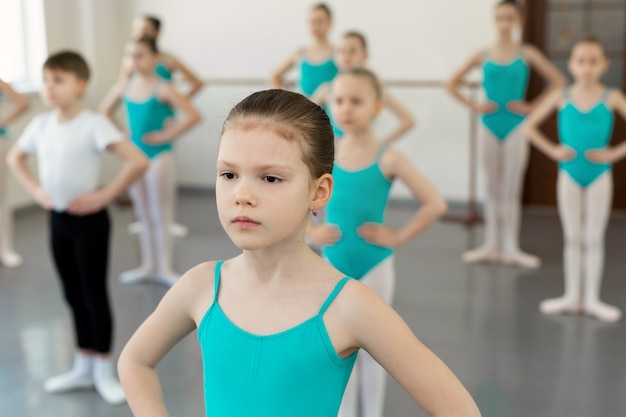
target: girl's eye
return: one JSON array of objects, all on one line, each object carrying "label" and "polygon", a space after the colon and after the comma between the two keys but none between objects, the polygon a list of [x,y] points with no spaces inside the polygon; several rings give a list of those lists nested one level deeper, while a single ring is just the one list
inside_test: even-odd
[{"label": "girl's eye", "polygon": [[271,183],[278,183],[282,180],[274,176],[265,176],[264,179],[266,182]]},{"label": "girl's eye", "polygon": [[228,180],[236,179],[234,178],[237,176],[233,173],[229,172],[224,172],[226,173],[222,173],[221,176]]}]

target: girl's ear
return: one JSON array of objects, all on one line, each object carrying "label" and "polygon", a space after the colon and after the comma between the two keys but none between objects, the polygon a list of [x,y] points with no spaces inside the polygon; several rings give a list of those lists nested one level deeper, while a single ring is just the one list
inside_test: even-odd
[{"label": "girl's ear", "polygon": [[331,174],[324,174],[319,178],[315,180],[313,187],[312,194],[313,192],[310,210],[314,212],[321,209],[327,205],[332,195],[332,191],[334,183],[334,180]]},{"label": "girl's ear", "polygon": [[375,114],[377,117],[384,107],[384,104],[382,98],[380,98],[379,100],[378,98],[375,108]]}]

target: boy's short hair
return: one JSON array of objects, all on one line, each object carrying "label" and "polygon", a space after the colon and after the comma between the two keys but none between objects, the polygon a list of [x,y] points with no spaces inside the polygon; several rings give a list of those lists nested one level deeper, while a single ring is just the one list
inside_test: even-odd
[{"label": "boy's short hair", "polygon": [[88,81],[90,76],[90,70],[88,65],[84,58],[78,53],[71,51],[62,51],[49,56],[43,65],[44,69],[65,71],[74,74],[78,79]]}]

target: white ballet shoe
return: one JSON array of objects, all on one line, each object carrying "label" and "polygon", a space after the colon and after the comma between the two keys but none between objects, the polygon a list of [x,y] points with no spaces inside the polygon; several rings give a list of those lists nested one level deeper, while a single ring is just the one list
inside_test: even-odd
[{"label": "white ballet shoe", "polygon": [[52,394],[64,393],[81,389],[93,388],[92,370],[93,368],[93,357],[79,353],[76,353],[74,357],[74,363],[73,367],[70,371],[45,380],[44,387],[45,392]]},{"label": "white ballet shoe", "polygon": [[178,274],[174,272],[169,272],[167,273],[161,274],[157,274],[155,277],[155,281],[160,284],[170,288],[180,279],[181,275]]},{"label": "white ballet shoe", "polygon": [[79,390],[92,388],[94,385],[93,379],[89,376],[78,376],[70,371],[70,372],[53,377],[45,381],[44,386],[45,393],[54,394],[59,394]]},{"label": "white ballet shoe", "polygon": [[540,312],[546,315],[576,314],[582,313],[582,306],[580,301],[572,300],[570,298],[562,297],[558,297],[560,298],[555,298],[543,300],[540,304],[539,307]]},{"label": "white ballet shoe", "polygon": [[501,254],[499,250],[491,248],[480,247],[476,249],[464,252],[462,255],[462,261],[469,264],[476,263],[497,263],[501,261]]},{"label": "white ballet shoe", "polygon": [[131,270],[123,272],[119,275],[119,279],[120,283],[127,285],[135,284],[140,283],[154,279],[154,271],[150,268],[144,266]]},{"label": "white ballet shoe", "polygon": [[509,266],[515,266],[523,268],[532,269],[538,269],[541,265],[541,260],[539,257],[525,253],[520,251],[509,253],[505,253],[502,258],[502,263]]},{"label": "white ballet shoe", "polygon": [[588,304],[584,306],[584,314],[597,319],[601,321],[609,323],[613,323],[617,322],[621,319],[622,315],[622,311],[618,308],[602,302],[598,302],[591,305]]},{"label": "white ballet shoe", "polygon": [[93,375],[94,386],[96,390],[104,400],[106,402],[111,405],[119,405],[126,402],[126,397],[122,387],[114,374],[111,359],[106,359],[96,358],[94,362]]},{"label": "white ballet shoe", "polygon": [[143,229],[143,228],[140,222],[133,222],[127,226],[127,230],[129,234],[136,235],[140,234]]},{"label": "white ballet shoe", "polygon": [[178,238],[183,238],[188,236],[189,235],[189,231],[188,227],[178,223],[173,223],[170,227],[170,232],[171,236]]},{"label": "white ballet shoe", "polygon": [[13,251],[8,251],[0,254],[0,263],[5,267],[11,269],[17,268],[23,264],[23,259],[20,255]]},{"label": "white ballet shoe", "polygon": [[[183,238],[189,236],[189,231],[188,227],[178,223],[173,223],[170,227],[169,231],[171,236],[178,238]],[[137,235],[141,233],[143,229],[143,225],[139,222],[135,222],[128,225],[127,230],[129,234]]]}]

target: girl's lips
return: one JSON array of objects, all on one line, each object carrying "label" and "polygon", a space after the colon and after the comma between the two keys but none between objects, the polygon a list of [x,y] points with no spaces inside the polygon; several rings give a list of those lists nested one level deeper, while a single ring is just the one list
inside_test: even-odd
[{"label": "girl's lips", "polygon": [[260,223],[249,218],[245,216],[238,216],[231,222],[239,226],[240,228],[247,229],[253,228],[259,225],[260,225]]}]

